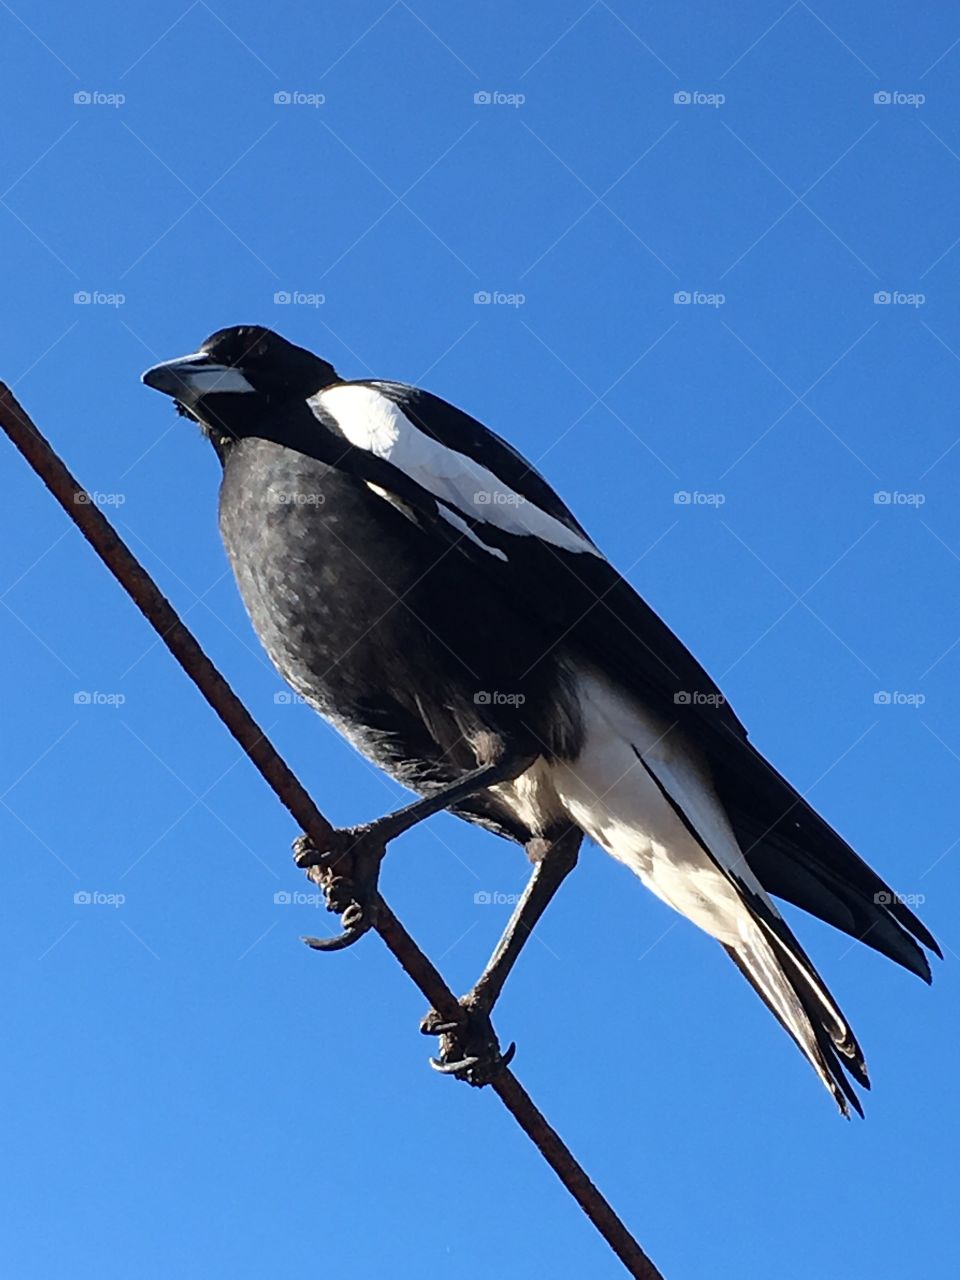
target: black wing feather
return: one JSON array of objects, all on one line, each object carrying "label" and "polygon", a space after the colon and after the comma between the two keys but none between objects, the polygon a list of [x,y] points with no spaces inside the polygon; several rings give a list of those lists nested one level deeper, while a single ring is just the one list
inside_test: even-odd
[{"label": "black wing feather", "polygon": [[[937,942],[910,909],[749,742],[746,730],[705,669],[636,591],[600,554],[570,552],[532,535],[518,535],[477,517],[476,509],[456,512],[485,544],[504,552],[503,561],[455,531],[443,517],[437,499],[389,462],[349,445],[335,464],[398,495],[411,518],[468,559],[475,571],[493,576],[519,609],[540,619],[550,648],[561,644],[669,722],[685,730],[705,754],[720,798],[749,864],[765,888],[862,941],[929,981],[929,967],[917,941],[941,956]],[[553,489],[513,447],[469,415],[428,392],[396,383],[365,382],[393,400],[419,428],[443,446],[473,459],[530,502],[587,539],[585,531]]]}]

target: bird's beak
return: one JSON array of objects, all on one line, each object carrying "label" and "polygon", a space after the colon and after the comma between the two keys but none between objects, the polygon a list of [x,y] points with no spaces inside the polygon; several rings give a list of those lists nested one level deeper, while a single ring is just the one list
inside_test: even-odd
[{"label": "bird's beak", "polygon": [[195,404],[203,395],[230,392],[253,392],[254,388],[239,369],[219,363],[202,351],[155,365],[141,375],[144,384],[188,405]]}]

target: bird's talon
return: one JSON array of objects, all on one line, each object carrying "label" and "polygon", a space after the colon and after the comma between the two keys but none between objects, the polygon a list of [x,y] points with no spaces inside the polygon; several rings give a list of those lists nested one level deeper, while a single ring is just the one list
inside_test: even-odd
[{"label": "bird's talon", "polygon": [[294,862],[323,893],[327,909],[341,917],[342,933],[330,938],[304,938],[305,943],[316,951],[338,951],[351,946],[376,924],[378,874],[384,850],[383,843],[376,840],[375,825],[334,830],[323,849],[319,849],[307,835],[301,835],[293,844]]},{"label": "bird's talon", "polygon": [[459,1072],[469,1070],[480,1063],[480,1059],[476,1056],[469,1056],[458,1061],[448,1062],[432,1057],[428,1061],[432,1068],[439,1073],[454,1075]]},{"label": "bird's talon", "polygon": [[419,1028],[421,1034],[430,1036],[437,1035],[437,1036],[454,1031],[463,1026],[466,1020],[466,1015],[456,1018],[448,1018],[443,1021],[443,1015],[439,1013],[437,1009],[430,1009],[421,1020]]},{"label": "bird's talon", "polygon": [[349,927],[339,934],[329,937],[304,936],[301,940],[311,949],[317,951],[331,952],[346,949],[355,943],[368,932],[371,926],[368,922],[363,928]]},{"label": "bird's talon", "polygon": [[368,827],[335,828],[330,834],[323,847],[318,847],[308,834],[302,834],[293,841],[292,847],[295,865],[299,868],[308,872],[313,868],[332,869],[339,864],[346,854],[353,852],[367,836]]},{"label": "bird's talon", "polygon": [[430,1066],[440,1074],[451,1075],[476,1087],[480,1087],[488,1083],[513,1060],[517,1044],[511,1043],[505,1052],[501,1050],[488,1013],[477,1007],[466,998],[460,1002],[463,1016],[460,1020],[440,1021],[442,1015],[432,1009],[421,1022],[420,1029],[422,1033],[440,1036],[440,1055],[430,1059]]},{"label": "bird's talon", "polygon": [[307,835],[303,834],[293,841],[292,848],[295,865],[300,869],[306,869],[316,864],[321,855]]},{"label": "bird's talon", "polygon": [[458,1022],[454,1021],[442,1023],[435,1023],[429,1022],[429,1014],[428,1017],[423,1019],[420,1026],[421,1033],[427,1035],[440,1035],[456,1031],[462,1024]]},{"label": "bird's talon", "polygon": [[303,834],[294,841],[292,846],[295,865],[300,869],[306,871],[316,867],[327,867],[342,851],[339,840],[331,839],[329,847],[319,849],[308,836]]},{"label": "bird's talon", "polygon": [[354,930],[363,918],[365,909],[360,903],[354,902],[342,912],[341,918],[341,922],[345,930],[349,931]]}]

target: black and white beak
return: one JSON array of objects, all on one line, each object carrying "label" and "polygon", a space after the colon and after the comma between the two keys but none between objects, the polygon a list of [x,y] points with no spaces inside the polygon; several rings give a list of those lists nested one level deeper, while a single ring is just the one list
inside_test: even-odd
[{"label": "black and white beak", "polygon": [[219,362],[204,352],[199,352],[155,365],[142,374],[142,382],[188,406],[194,405],[201,397],[211,394],[250,392],[256,390],[239,369]]}]

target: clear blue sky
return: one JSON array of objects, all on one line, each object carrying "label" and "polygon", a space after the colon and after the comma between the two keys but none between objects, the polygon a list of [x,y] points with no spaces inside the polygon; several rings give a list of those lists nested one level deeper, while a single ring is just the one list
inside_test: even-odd
[{"label": "clear blue sky", "polygon": [[[958,771],[960,767],[959,521],[960,279],[960,18],[903,4],[605,4],[280,3],[24,4],[1,5],[3,376],[109,513],[334,821],[372,818],[401,795],[306,708],[288,704],[243,614],[215,529],[216,459],[196,431],[137,380],[144,366],[188,350],[221,325],[261,321],[334,361],[344,374],[417,381],[467,408],[535,459],[603,547],[719,680],[758,744],[918,909],[946,947],[933,989],[808,918],[794,921],[864,1043],[875,1084],[864,1123],[844,1124],[809,1069],[715,944],[650,897],[625,870],[590,849],[523,956],[496,1018],[503,1037],[519,1041],[516,1071],[670,1279],[956,1275]],[[334,923],[311,905],[274,902],[306,887],[288,860],[292,825],[157,640],[10,447],[0,440],[0,631],[5,654],[0,821],[4,905],[0,1266],[15,1277],[255,1277],[303,1274],[617,1277],[620,1269],[496,1100],[429,1072],[420,998],[375,937],[339,957],[309,954],[296,938]],[[382,878],[388,900],[458,991],[475,978],[509,911],[475,896],[516,894],[527,870],[519,850],[444,816],[394,846]]]}]

